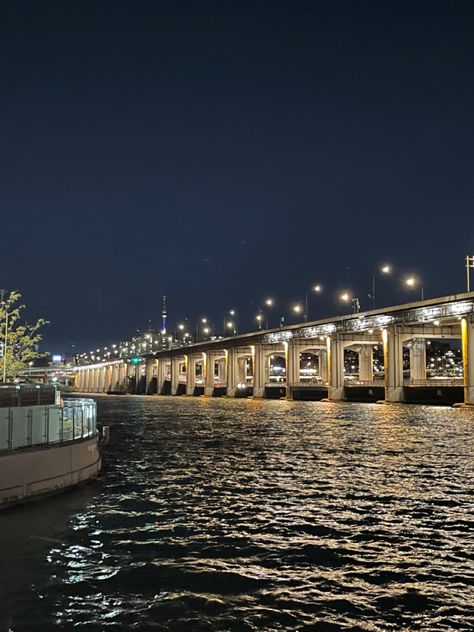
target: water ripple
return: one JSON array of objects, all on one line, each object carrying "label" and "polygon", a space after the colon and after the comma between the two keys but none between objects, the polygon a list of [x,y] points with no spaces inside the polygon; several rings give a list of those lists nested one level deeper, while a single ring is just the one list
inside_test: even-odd
[{"label": "water ripple", "polygon": [[[6,589],[10,607],[7,623],[12,630],[46,629],[48,622],[62,629],[113,630],[361,630],[379,632],[390,630],[474,630],[474,503],[474,412],[447,408],[220,399],[111,397],[98,399],[100,419],[113,427],[100,483],[42,506],[45,529],[54,531],[55,545],[44,544],[29,592]],[[21,551],[24,541],[15,532],[15,517],[10,513],[10,538]]]}]

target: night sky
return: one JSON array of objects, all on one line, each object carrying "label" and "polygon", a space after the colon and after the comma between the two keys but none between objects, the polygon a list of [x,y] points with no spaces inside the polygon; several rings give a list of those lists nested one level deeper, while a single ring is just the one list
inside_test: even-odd
[{"label": "night sky", "polygon": [[377,284],[380,305],[418,298],[419,291],[403,289],[402,276],[410,271],[421,275],[426,297],[465,291],[464,255],[474,253],[474,2],[318,1],[259,2],[21,1],[3,3],[0,24],[1,73],[0,128],[1,287],[20,289],[28,306],[28,317],[43,316],[50,320],[44,344],[51,351],[85,350],[133,335],[137,328],[160,324],[161,296],[167,294],[171,322],[208,315],[219,334],[225,309],[236,308],[241,329],[253,327],[260,300],[271,294],[279,302],[270,318],[270,325],[318,281],[325,286],[325,295],[309,297],[311,318],[350,311],[334,298],[338,289],[351,289],[366,309],[374,270],[387,260],[396,267],[393,275]]}]

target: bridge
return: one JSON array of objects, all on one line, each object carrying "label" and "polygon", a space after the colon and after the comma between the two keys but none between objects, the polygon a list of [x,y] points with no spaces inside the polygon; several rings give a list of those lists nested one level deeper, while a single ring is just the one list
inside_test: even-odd
[{"label": "bridge", "polygon": [[[416,400],[414,394],[431,388],[431,396],[441,402],[455,392],[454,400],[474,406],[474,292],[468,292],[268,330],[264,330],[178,347],[132,357],[79,366],[77,370],[77,390],[87,393],[95,392],[219,396],[287,397],[295,399],[364,400],[383,400],[387,402],[404,402]],[[442,379],[428,378],[426,366],[426,344],[431,339],[457,339],[461,341],[463,370],[462,376]],[[344,356],[348,349],[358,355],[358,373],[355,380],[344,372]],[[383,370],[374,371],[374,347],[383,350]],[[311,374],[304,370],[301,359],[303,354],[313,357],[315,369]],[[279,360],[282,371],[279,376],[272,375],[270,363]],[[409,368],[404,370],[403,349],[409,350]]]}]

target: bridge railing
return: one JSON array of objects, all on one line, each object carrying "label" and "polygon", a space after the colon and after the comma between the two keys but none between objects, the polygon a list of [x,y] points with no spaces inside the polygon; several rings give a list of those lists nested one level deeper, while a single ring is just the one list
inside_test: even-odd
[{"label": "bridge railing", "polygon": [[413,387],[438,387],[455,386],[462,387],[464,384],[463,378],[458,378],[443,377],[439,378],[417,379],[410,379],[404,380],[404,386]]},{"label": "bridge railing", "polygon": [[97,432],[96,420],[97,418],[95,401],[88,399],[64,400],[63,405],[16,406],[0,408],[0,453],[5,452],[79,440],[94,436]]}]

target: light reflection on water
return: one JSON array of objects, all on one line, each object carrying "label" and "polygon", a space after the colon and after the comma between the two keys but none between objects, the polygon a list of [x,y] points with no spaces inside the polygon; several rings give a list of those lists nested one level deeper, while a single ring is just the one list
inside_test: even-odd
[{"label": "light reflection on water", "polygon": [[9,582],[0,589],[1,602],[8,604],[0,616],[0,629],[24,630],[45,629],[52,624],[67,630],[75,624],[89,630],[240,630],[474,630],[474,505],[474,411],[447,408],[224,399],[111,397],[99,399],[99,419],[113,427],[100,482],[32,508],[22,508],[2,515],[3,564],[8,566]]}]

